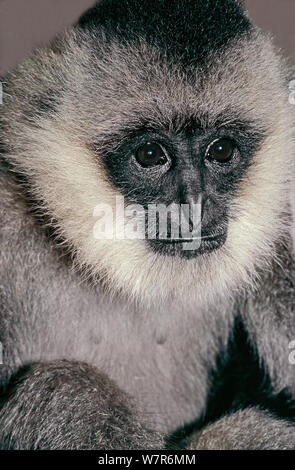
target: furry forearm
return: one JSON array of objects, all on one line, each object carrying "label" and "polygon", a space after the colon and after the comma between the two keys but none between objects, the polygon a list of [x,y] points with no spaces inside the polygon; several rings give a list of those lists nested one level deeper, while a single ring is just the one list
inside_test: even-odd
[{"label": "furry forearm", "polygon": [[248,408],[229,415],[206,427],[200,432],[193,437],[188,448],[190,450],[290,450],[295,450],[295,426],[286,421],[275,418],[268,413],[256,408]]},{"label": "furry forearm", "polygon": [[163,445],[161,438],[158,434],[147,430],[139,422],[138,417],[131,409],[128,397],[106,376],[97,372],[94,368],[82,363],[66,361],[58,361],[46,364],[37,364],[24,369],[15,377],[6,393],[6,399],[2,405],[0,413],[0,448],[5,449],[138,449],[160,449]]}]

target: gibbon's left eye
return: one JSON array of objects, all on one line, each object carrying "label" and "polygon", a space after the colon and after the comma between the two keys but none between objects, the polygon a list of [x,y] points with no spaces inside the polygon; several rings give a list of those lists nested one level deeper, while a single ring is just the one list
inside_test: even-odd
[{"label": "gibbon's left eye", "polygon": [[236,146],[233,140],[232,140],[228,138],[222,138],[224,139],[219,139],[215,141],[211,144],[210,145],[207,150],[207,155],[208,155],[210,159],[217,161],[219,163],[225,163],[229,161],[233,157]]},{"label": "gibbon's left eye", "polygon": [[168,161],[162,146],[156,143],[147,142],[146,144],[139,148],[136,152],[135,156],[137,161],[141,166],[146,167],[151,167],[159,165],[164,165]]}]

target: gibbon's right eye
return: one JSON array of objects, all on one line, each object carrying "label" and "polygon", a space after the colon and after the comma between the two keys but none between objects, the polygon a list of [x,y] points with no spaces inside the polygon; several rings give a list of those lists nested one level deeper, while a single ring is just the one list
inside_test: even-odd
[{"label": "gibbon's right eye", "polygon": [[136,160],[141,166],[146,168],[160,165],[164,165],[168,160],[166,156],[165,152],[161,145],[154,143],[148,142],[142,146],[136,151],[135,156]]}]

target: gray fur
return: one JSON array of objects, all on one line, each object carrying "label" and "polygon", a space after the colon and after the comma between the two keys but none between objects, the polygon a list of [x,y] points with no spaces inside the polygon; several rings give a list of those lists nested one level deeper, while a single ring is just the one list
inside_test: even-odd
[{"label": "gray fur", "polygon": [[[136,45],[97,41],[97,36],[75,27],[6,77],[0,134],[1,163],[0,186],[0,339],[3,344],[4,358],[0,369],[3,397],[0,413],[0,447],[14,449],[113,449],[164,448],[163,436],[200,417],[205,410],[210,385],[209,372],[214,368],[218,353],[225,349],[236,317],[240,314],[277,393],[286,388],[295,395],[294,368],[288,361],[288,343],[295,338],[294,311],[294,261],[292,256],[289,199],[294,151],[293,124],[286,83],[286,68],[269,40],[255,29],[247,36],[235,38],[224,47],[208,56],[207,69],[195,67],[184,73],[183,68],[160,55],[158,49],[142,41]],[[165,127],[172,127],[175,113],[198,117],[204,129],[215,125],[221,115],[232,121],[236,111],[253,124],[257,133],[266,132],[265,137],[231,204],[229,236],[226,245],[209,256],[186,261],[155,256],[142,241],[95,244],[90,229],[93,224],[92,210],[99,201],[111,203],[118,192],[108,179],[98,153],[125,137],[122,129],[133,130],[144,117]],[[295,448],[294,426],[258,410],[250,408],[226,417],[197,434],[189,448],[283,448]]]},{"label": "gray fur", "polygon": [[221,419],[215,423],[210,425],[194,437],[188,447],[191,450],[290,450],[294,450],[295,446],[295,429],[293,425],[288,424],[282,420],[276,419],[266,412],[254,408],[250,408],[245,410],[236,412]]},{"label": "gray fur", "polygon": [[85,449],[106,448],[110,450],[117,449],[156,449],[163,446],[163,441],[157,433],[144,429],[142,424],[145,419],[140,419],[133,410],[132,404],[126,395],[103,374],[86,364],[64,360],[43,364],[36,364],[20,372],[11,386],[8,397],[1,411],[1,449],[30,449],[34,450],[43,449]]}]

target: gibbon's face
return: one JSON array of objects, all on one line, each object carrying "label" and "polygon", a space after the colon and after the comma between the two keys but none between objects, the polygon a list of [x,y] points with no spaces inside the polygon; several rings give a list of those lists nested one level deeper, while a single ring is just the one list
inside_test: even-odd
[{"label": "gibbon's face", "polygon": [[[29,149],[21,164],[31,176],[36,193],[56,220],[56,229],[72,246],[79,266],[105,280],[108,286],[145,301],[165,300],[176,295],[214,298],[215,293],[225,293],[246,284],[257,267],[269,254],[282,228],[281,217],[286,208],[290,161],[293,150],[291,134],[292,124],[283,67],[269,40],[254,28],[237,1],[123,0],[103,0],[81,18],[79,25],[40,59],[40,70],[45,69],[44,80],[48,81],[47,94],[41,96],[42,109],[39,115],[39,129],[27,127],[21,153]],[[103,203],[114,208],[117,196],[124,196],[125,204],[135,204],[147,210],[150,204],[161,204],[165,206],[187,204],[189,209],[185,217],[190,228],[192,224],[192,206],[198,205],[201,227],[198,248],[189,250],[182,249],[187,240],[183,235],[177,239],[161,238],[158,226],[153,239],[94,239],[95,207]]]}]

